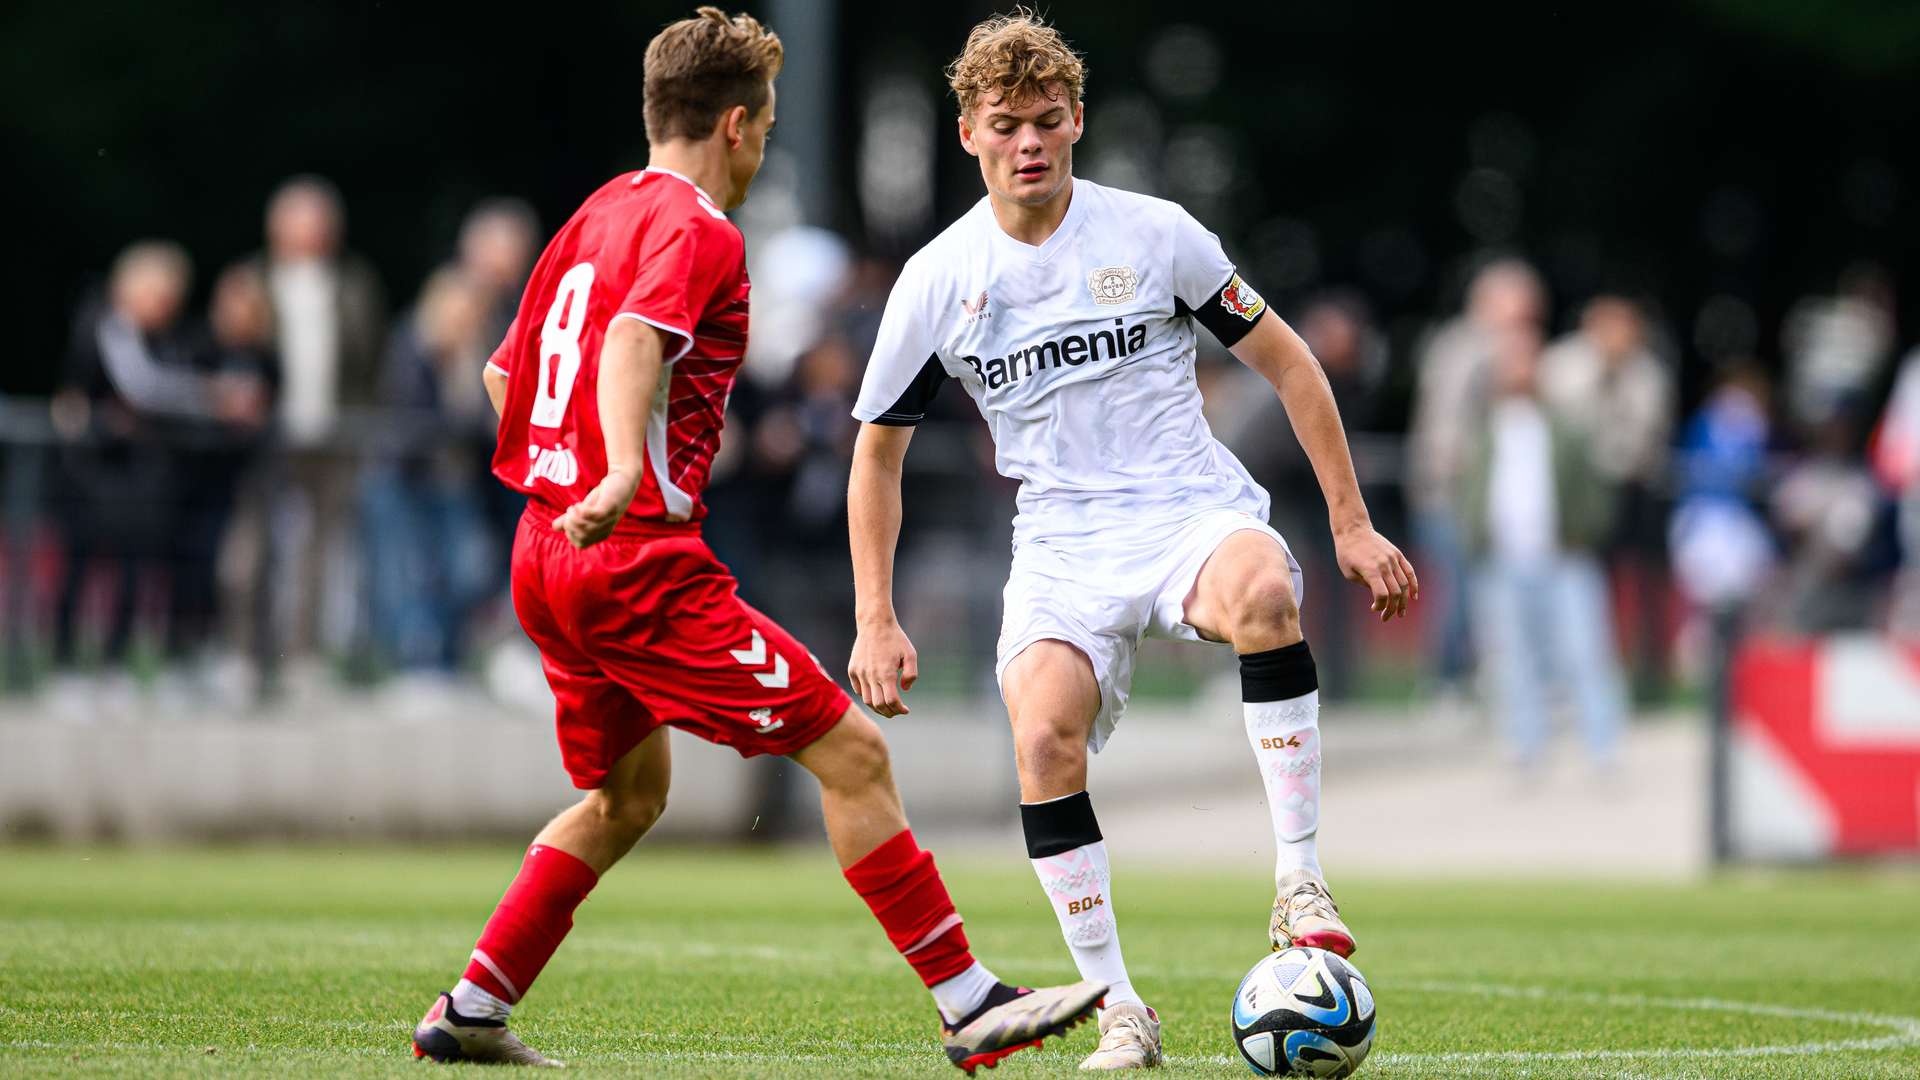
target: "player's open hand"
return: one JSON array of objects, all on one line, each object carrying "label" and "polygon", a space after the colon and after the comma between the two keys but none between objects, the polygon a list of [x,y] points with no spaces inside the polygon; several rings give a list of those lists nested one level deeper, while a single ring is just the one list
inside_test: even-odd
[{"label": "player's open hand", "polygon": [[563,533],[576,548],[585,549],[605,539],[611,534],[631,502],[637,489],[637,476],[627,469],[617,469],[608,473],[585,498],[571,506],[551,523],[554,529]]},{"label": "player's open hand", "polygon": [[866,704],[883,717],[890,718],[911,712],[903,702],[903,694],[912,687],[917,679],[917,653],[907,636],[896,621],[882,624],[860,625],[851,654],[848,672],[850,683]]},{"label": "player's open hand", "polygon": [[1367,586],[1372,594],[1371,610],[1379,613],[1382,622],[1404,614],[1412,601],[1419,597],[1419,583],[1411,564],[1396,547],[1368,525],[1335,533],[1336,559],[1342,573],[1348,580]]}]

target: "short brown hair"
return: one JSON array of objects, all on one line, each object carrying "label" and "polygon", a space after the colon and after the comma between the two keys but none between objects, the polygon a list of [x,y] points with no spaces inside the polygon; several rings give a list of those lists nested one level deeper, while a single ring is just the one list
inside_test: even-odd
[{"label": "short brown hair", "polygon": [[963,115],[969,114],[980,100],[1016,107],[1049,95],[1048,86],[1058,84],[1071,102],[1080,102],[1086,75],[1084,63],[1055,28],[1045,23],[1036,12],[1022,6],[974,26],[960,55],[948,67],[946,73]]},{"label": "short brown hair", "polygon": [[768,85],[782,67],[785,52],[778,36],[749,15],[730,16],[716,7],[702,6],[693,17],[670,24],[651,40],[644,57],[644,116],[649,142],[660,143],[676,138],[704,139],[723,113],[735,106],[745,106],[750,116],[758,113],[768,100]]}]

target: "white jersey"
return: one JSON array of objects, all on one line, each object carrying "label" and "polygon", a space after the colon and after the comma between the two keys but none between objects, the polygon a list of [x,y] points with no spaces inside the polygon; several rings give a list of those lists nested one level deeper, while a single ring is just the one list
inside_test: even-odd
[{"label": "white jersey", "polygon": [[1266,520],[1269,497],[1207,427],[1195,378],[1196,319],[1231,346],[1265,311],[1265,302],[1239,279],[1216,238],[1175,203],[1075,180],[1069,209],[1056,231],[1038,247],[1019,242],[1000,229],[985,198],[909,260],[892,290],[853,416],[865,422],[917,425],[939,384],[953,377],[969,392],[991,427],[999,473],[1020,481],[1015,541],[1071,544],[1107,530],[1233,508]]}]

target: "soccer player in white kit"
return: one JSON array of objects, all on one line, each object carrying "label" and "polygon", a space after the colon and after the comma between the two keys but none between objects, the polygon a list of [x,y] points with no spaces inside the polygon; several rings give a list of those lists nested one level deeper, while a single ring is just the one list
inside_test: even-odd
[{"label": "soccer player in white kit", "polygon": [[941,383],[957,380],[984,413],[996,445],[998,471],[1021,482],[996,669],[1012,723],[1028,852],[1083,977],[1109,983],[1098,1046],[1083,1068],[1153,1067],[1162,1060],[1158,1019],[1131,984],[1122,959],[1105,846],[1086,789],[1087,753],[1101,749],[1125,708],[1137,646],[1144,636],[1231,644],[1241,660],[1245,723],[1266,789],[1278,850],[1270,941],[1352,952],[1355,945],[1326,888],[1315,852],[1320,781],[1317,678],[1298,620],[1300,573],[1283,539],[1267,523],[1269,497],[1207,427],[1194,377],[1197,322],[1275,387],[1322,486],[1342,574],[1367,586],[1382,620],[1402,614],[1419,589],[1410,563],[1370,525],[1327,380],[1304,343],[1238,275],[1215,237],[1176,204],[1073,179],[1071,149],[1083,131],[1083,65],[1055,30],[1024,10],[979,24],[949,71],[963,147],[979,159],[988,196],[908,261],[892,292],[854,414],[862,422],[850,479],[849,517],[859,625],[848,674],[855,689],[883,717],[904,714],[918,659],[892,608],[892,566],[901,513],[900,468],[914,428]]}]

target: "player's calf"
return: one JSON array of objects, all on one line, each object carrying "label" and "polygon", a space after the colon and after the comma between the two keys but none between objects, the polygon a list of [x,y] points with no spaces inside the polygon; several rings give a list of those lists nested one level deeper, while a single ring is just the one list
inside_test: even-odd
[{"label": "player's calf", "polygon": [[1107,987],[1103,982],[1027,991],[1008,986],[973,957],[963,924],[931,854],[919,846],[907,824],[892,778],[888,751],[878,727],[862,713],[850,708],[838,724],[792,757],[820,780],[826,828],[849,885],[867,904],[891,942],[927,986],[939,1011],[949,1059],[969,1073],[1064,1030],[1088,1016]]},{"label": "player's calf", "polygon": [[1263,781],[1276,842],[1276,897],[1270,921],[1270,942],[1275,949],[1307,944],[1349,956],[1355,943],[1325,887],[1317,854],[1321,761],[1316,668],[1306,641],[1299,641],[1284,647],[1241,656],[1244,714],[1248,737]]},{"label": "player's calf", "polygon": [[538,835],[471,952],[463,975],[450,992],[443,994],[415,1031],[415,1056],[444,1060],[467,1060],[541,1064],[545,1061],[506,1031],[504,1023],[570,931],[574,914],[604,872],[633,846],[663,812],[671,775],[667,731],[659,728],[633,747],[607,770],[602,785],[554,818]]},{"label": "player's calf", "polygon": [[585,793],[580,802],[557,815],[538,835],[534,843],[569,851],[598,873],[603,873],[625,855],[650,830],[664,812],[671,784],[671,762],[669,734],[666,728],[656,728],[608,768],[598,787]]},{"label": "player's calf", "polygon": [[844,870],[848,882],[869,906],[891,941],[928,987],[941,1017],[943,1041],[950,1060],[968,1074],[1067,1030],[1090,1016],[1109,985],[1092,981],[1032,990],[1008,986],[972,955],[964,926],[930,854],[918,846],[909,830],[904,830]]}]

